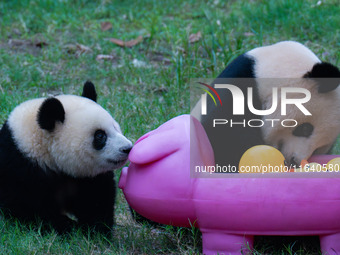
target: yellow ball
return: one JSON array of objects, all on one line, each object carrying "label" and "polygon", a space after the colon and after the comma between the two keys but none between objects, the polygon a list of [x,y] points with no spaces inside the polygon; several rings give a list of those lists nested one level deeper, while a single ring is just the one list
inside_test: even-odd
[{"label": "yellow ball", "polygon": [[275,148],[271,146],[265,145],[258,145],[249,149],[243,154],[239,163],[239,173],[257,173],[278,172],[282,172],[285,170],[285,166],[284,161],[285,159],[281,152]]},{"label": "yellow ball", "polygon": [[338,158],[335,158],[331,160],[327,163],[327,168],[329,171],[330,172],[340,172],[340,157],[336,157]]}]

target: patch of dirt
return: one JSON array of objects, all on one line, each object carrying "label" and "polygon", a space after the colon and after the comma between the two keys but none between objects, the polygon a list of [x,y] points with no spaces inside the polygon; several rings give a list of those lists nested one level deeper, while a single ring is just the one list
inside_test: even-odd
[{"label": "patch of dirt", "polygon": [[146,54],[146,57],[149,59],[152,64],[156,65],[160,65],[167,66],[172,64],[171,57],[169,54],[157,51],[151,51]]},{"label": "patch of dirt", "polygon": [[75,44],[68,44],[64,46],[64,49],[66,49],[66,52],[71,55],[76,55],[74,56],[78,57],[83,54],[85,54],[93,51],[92,50],[90,47],[77,43]]},{"label": "patch of dirt", "polygon": [[28,53],[35,56],[41,53],[41,49],[48,46],[48,43],[38,38],[34,38],[36,39],[9,39],[7,43],[4,43],[0,44],[0,48],[4,49],[8,49],[14,52],[17,52]]}]

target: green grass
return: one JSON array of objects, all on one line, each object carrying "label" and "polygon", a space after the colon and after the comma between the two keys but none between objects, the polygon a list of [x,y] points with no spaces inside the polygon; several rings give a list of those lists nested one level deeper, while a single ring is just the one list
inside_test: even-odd
[{"label": "green grass", "polygon": [[[134,1],[39,0],[31,1],[0,1],[0,120],[2,124],[14,107],[21,102],[36,97],[62,93],[80,94],[84,81],[92,79],[99,93],[99,103],[117,119],[127,137],[134,141],[140,136],[175,116],[189,112],[189,78],[215,78],[231,60],[241,53],[258,46],[274,43],[283,40],[297,40],[309,47],[323,60],[340,65],[340,20],[338,0],[325,0],[318,6],[316,1],[275,0],[263,1],[251,1],[247,0],[233,1]],[[142,254],[189,254],[202,252],[199,232],[190,229],[154,228],[147,225],[137,225],[132,220],[122,194],[119,190],[116,211],[117,226],[115,230],[115,238],[108,240],[101,236],[90,237],[77,232],[63,238],[53,233],[41,235],[38,227],[21,224],[14,220],[0,220],[0,252],[11,254]],[[257,253],[286,254],[314,254],[318,248],[314,241],[310,245],[305,241],[297,242],[291,240],[274,247],[265,239],[256,246]],[[121,48],[110,42],[107,38],[117,38],[125,40],[135,39],[139,34],[144,37],[143,42],[132,48]],[[188,42],[188,36],[199,31],[203,34],[202,39],[193,45]],[[101,32],[100,23],[104,21],[110,21],[113,29]],[[91,51],[81,53],[75,49],[77,43],[89,47]],[[95,60],[100,53],[114,56],[113,60]],[[144,68],[132,65],[134,59],[145,62]],[[40,42],[48,43],[41,48],[34,46]],[[335,151],[340,152],[338,142]]]}]

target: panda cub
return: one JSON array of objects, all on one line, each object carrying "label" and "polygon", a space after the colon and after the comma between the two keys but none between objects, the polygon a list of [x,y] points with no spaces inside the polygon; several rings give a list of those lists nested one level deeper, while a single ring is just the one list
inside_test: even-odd
[{"label": "panda cub", "polygon": [[[340,72],[338,68],[331,64],[322,61],[309,49],[300,43],[292,41],[284,41],[272,45],[256,48],[241,55],[229,64],[212,84],[232,84],[238,87],[244,96],[244,114],[234,115],[233,108],[235,99],[229,90],[221,88],[216,88],[216,92],[220,97],[222,103],[216,105],[211,97],[207,97],[206,114],[201,114],[201,100],[192,111],[193,116],[200,120],[206,131],[214,150],[216,164],[222,166],[238,166],[241,157],[246,150],[255,145],[267,144],[275,147],[282,152],[289,166],[298,166],[303,159],[308,159],[311,155],[329,153],[340,131],[340,91],[338,87],[340,80]],[[283,88],[302,88],[309,91],[311,95],[310,100],[302,105],[312,114],[307,116],[293,104],[287,106],[287,114],[281,114],[280,95],[278,92],[278,105],[276,111],[268,115],[259,116],[248,109],[246,100],[252,98],[253,107],[258,110],[266,110],[271,109],[273,102],[273,87],[277,88],[280,93]],[[228,120],[232,119],[235,125],[213,125],[214,119]],[[296,121],[296,126],[285,127],[279,124],[288,119]],[[253,127],[242,123],[249,123],[248,120],[257,120],[252,122],[261,127]],[[300,98],[301,94],[290,93],[287,98]],[[250,86],[253,90],[253,95],[248,95]],[[318,78],[333,78],[325,81]],[[271,120],[276,120],[275,125],[272,124]],[[263,127],[257,124],[262,121]]]},{"label": "panda cub", "polygon": [[132,144],[122,133],[118,124],[105,109],[96,103],[97,95],[94,85],[89,81],[84,84],[82,96],[67,95],[29,100],[16,107],[2,127],[0,133],[0,207],[5,213],[24,220],[32,220],[38,217],[49,223],[60,233],[68,231],[75,226],[92,229],[96,231],[109,233],[114,221],[115,186],[113,170],[122,167],[127,160]]}]

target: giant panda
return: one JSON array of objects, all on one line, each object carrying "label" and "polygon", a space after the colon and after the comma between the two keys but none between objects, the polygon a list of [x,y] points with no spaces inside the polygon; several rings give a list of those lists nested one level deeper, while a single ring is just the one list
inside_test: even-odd
[{"label": "giant panda", "polygon": [[[200,120],[206,131],[214,150],[216,163],[220,166],[230,166],[237,170],[240,159],[244,152],[252,146],[264,144],[274,146],[282,152],[289,167],[298,166],[303,159],[307,159],[313,154],[322,154],[330,151],[340,131],[340,92],[338,88],[340,81],[340,72],[338,68],[331,64],[322,61],[309,49],[300,43],[292,41],[283,41],[272,45],[256,48],[239,56],[228,65],[211,85],[213,87],[219,83],[236,85],[243,93],[245,98],[244,115],[233,115],[233,96],[229,90],[220,88],[215,90],[224,104],[215,103],[211,97],[206,97],[206,113],[202,115],[201,104],[201,99],[192,110],[192,115]],[[247,106],[248,88],[253,87],[252,99],[254,108],[260,110],[270,109],[272,105],[272,86],[278,87],[280,91],[284,87],[300,87],[308,89],[311,95],[311,99],[302,105],[312,114],[307,116],[294,105],[287,105],[287,111],[284,117],[280,111],[280,102],[276,111],[269,115],[259,116],[250,111]],[[263,120],[264,125],[259,127],[252,127],[242,123],[255,119]],[[215,119],[234,121],[235,125],[212,125]],[[291,119],[296,120],[295,125],[285,126],[278,124],[284,119]],[[276,125],[271,122],[264,121],[277,118]],[[326,81],[317,78],[333,78]],[[303,95],[288,95],[295,98]]]},{"label": "giant panda", "polygon": [[122,167],[127,160],[132,144],[122,133],[118,124],[105,109],[96,103],[97,95],[94,85],[89,81],[84,84],[82,96],[66,95],[29,100],[17,106],[10,114],[0,131],[0,207],[6,215],[29,221],[39,218],[53,227],[60,233],[65,233],[75,227],[109,233],[114,221],[115,186],[113,170]]}]

